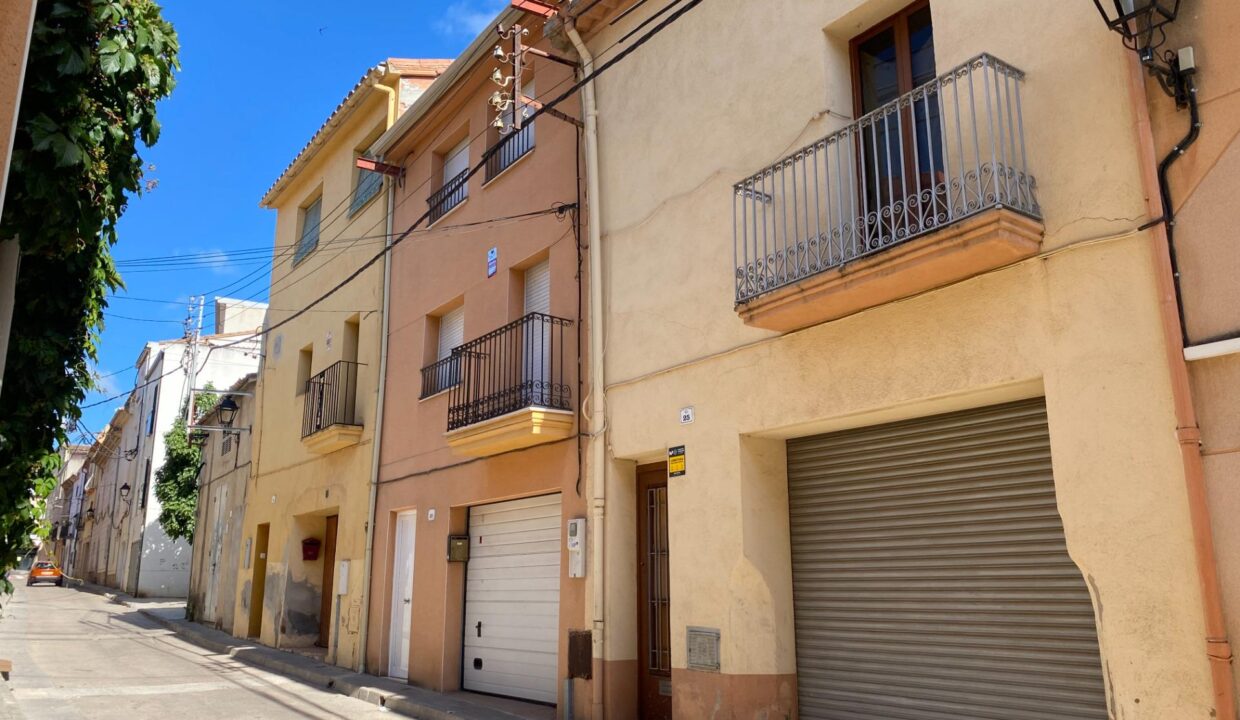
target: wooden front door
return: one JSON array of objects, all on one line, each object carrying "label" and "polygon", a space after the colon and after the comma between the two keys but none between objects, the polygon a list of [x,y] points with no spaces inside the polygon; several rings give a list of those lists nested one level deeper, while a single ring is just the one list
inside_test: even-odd
[{"label": "wooden front door", "polygon": [[670,642],[670,587],[668,523],[667,465],[661,464],[638,467],[637,498],[638,577],[637,581],[639,689],[639,708],[641,720],[669,720],[672,716],[672,694]]},{"label": "wooden front door", "polygon": [[322,592],[319,625],[319,639],[317,644],[322,647],[328,647],[331,628],[331,610],[334,597],[335,556],[338,516],[334,515],[326,517],[326,528],[323,546]]},{"label": "wooden front door", "polygon": [[249,612],[248,637],[257,638],[261,636],[263,609],[265,598],[265,586],[270,525],[265,523],[259,525],[256,530],[253,554],[253,568],[251,582],[251,595]]}]

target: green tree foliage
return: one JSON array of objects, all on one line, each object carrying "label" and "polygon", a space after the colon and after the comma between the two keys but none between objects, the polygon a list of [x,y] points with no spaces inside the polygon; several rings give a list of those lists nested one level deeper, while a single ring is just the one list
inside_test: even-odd
[{"label": "green tree foliage", "polygon": [[[184,406],[173,426],[164,436],[165,448],[165,461],[155,474],[155,495],[162,507],[158,519],[165,532],[173,539],[183,538],[192,543],[196,520],[197,480],[202,463],[202,451],[190,443],[187,437]],[[212,393],[203,393],[195,397],[195,406],[198,418],[212,411],[220,397]],[[214,389],[212,383],[207,383],[206,389]]]},{"label": "green tree foliage", "polygon": [[154,494],[161,504],[161,510],[158,519],[161,526],[171,539],[183,538],[192,542],[196,519],[197,489],[197,479],[202,460],[201,450],[191,445],[187,437],[185,418],[183,412],[164,437],[165,447],[165,459],[163,465],[156,471]]},{"label": "green tree foliage", "polygon": [[0,232],[0,238],[17,238],[21,244],[21,261],[3,394],[0,398],[0,581],[36,529],[44,498],[52,490],[58,463],[55,446],[68,441],[67,430],[80,416],[79,404],[93,386],[87,364],[95,359],[107,293],[122,286],[110,253],[128,197],[142,192],[143,168],[137,144],[154,145],[160,134],[155,104],[173,90],[179,47],[176,34],[155,3],[144,0],[39,0],[37,7]]}]

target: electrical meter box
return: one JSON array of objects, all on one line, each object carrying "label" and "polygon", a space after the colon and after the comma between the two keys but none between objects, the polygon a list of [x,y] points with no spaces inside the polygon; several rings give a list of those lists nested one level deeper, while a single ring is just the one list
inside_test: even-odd
[{"label": "electrical meter box", "polygon": [[586,518],[573,518],[568,521],[566,546],[568,553],[568,572],[570,578],[585,578],[585,556]]},{"label": "electrical meter box", "polygon": [[336,595],[344,595],[348,594],[349,579],[350,561],[346,559],[338,561],[337,572],[335,580],[334,590]]}]

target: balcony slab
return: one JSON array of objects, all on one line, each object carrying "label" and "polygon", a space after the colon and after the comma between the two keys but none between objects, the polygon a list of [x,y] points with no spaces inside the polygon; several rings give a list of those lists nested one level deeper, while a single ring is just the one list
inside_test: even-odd
[{"label": "balcony slab", "polygon": [[455,454],[471,457],[485,457],[509,451],[564,439],[573,436],[574,412],[538,407],[529,407],[450,431],[444,434],[448,444]]},{"label": "balcony slab", "polygon": [[1035,255],[1039,250],[1044,229],[1042,222],[1004,208],[994,208],[840,267],[833,268],[763,295],[737,307],[737,313],[747,325],[776,331],[787,332],[845,317],[854,313],[940,287]]},{"label": "balcony slab", "polygon": [[324,428],[302,439],[304,446],[312,452],[323,454],[331,453],[358,443],[362,435],[363,427],[359,425],[334,424]]}]

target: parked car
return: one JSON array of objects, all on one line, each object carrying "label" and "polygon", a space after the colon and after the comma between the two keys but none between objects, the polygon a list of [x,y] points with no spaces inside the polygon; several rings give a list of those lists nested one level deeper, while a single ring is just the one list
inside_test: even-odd
[{"label": "parked car", "polygon": [[47,561],[40,561],[35,563],[29,574],[26,585],[31,586],[37,583],[46,582],[53,582],[59,586],[63,586],[64,582],[64,578],[62,572],[53,562]]}]

